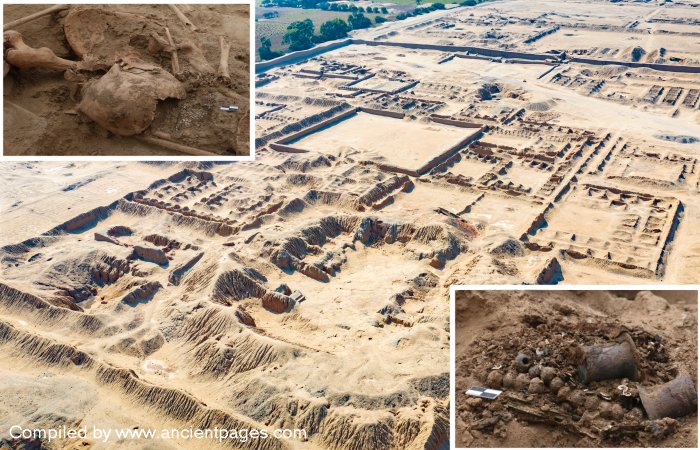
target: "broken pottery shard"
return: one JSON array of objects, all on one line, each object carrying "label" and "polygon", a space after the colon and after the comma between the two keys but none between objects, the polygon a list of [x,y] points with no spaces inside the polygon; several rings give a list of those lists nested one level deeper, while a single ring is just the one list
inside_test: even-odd
[{"label": "broken pottery shard", "polygon": [[161,68],[133,57],[127,57],[112,66],[108,73],[98,80],[88,84],[83,93],[83,97],[78,107],[80,111],[104,128],[118,135],[127,136],[142,133],[153,121],[158,100],[169,98],[183,99],[186,94],[183,85],[169,73]]},{"label": "broken pottery shard", "polygon": [[677,377],[677,378],[662,385],[651,388],[640,387],[639,392],[641,401],[650,419],[659,419],[667,417],[681,417],[697,410],[697,392],[695,388],[695,384],[688,374]]}]

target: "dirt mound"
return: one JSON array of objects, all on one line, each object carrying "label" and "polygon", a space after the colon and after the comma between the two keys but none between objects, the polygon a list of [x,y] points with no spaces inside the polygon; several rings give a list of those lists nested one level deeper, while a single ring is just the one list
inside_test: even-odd
[{"label": "dirt mound", "polygon": [[512,256],[523,256],[525,251],[523,244],[518,240],[510,238],[500,244],[491,249],[490,252],[495,255]]},{"label": "dirt mound", "polygon": [[647,52],[641,47],[636,46],[638,47],[635,47],[629,51],[629,59],[634,62],[638,62],[639,61],[645,56]]},{"label": "dirt mound", "polygon": [[526,109],[537,112],[545,112],[551,110],[558,103],[554,100],[548,100],[546,101],[534,102],[526,104]]},{"label": "dirt mound", "polygon": [[502,89],[500,85],[493,83],[486,83],[477,89],[477,98],[483,101],[492,100],[493,96],[501,92]]}]

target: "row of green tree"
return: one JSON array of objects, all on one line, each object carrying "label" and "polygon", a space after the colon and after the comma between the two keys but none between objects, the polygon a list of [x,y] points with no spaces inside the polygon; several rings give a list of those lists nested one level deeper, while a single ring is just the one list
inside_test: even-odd
[{"label": "row of green tree", "polygon": [[[369,28],[372,24],[371,20],[361,12],[355,12],[348,17],[347,22],[340,18],[336,18],[325,22],[320,26],[319,35],[315,34],[315,27],[313,21],[309,19],[294,22],[289,25],[283,38],[283,42],[288,45],[290,51],[306,50],[316,44],[332,40],[346,38],[350,30]],[[268,60],[282,55],[284,53],[271,50],[271,42],[269,38],[263,37],[261,40],[261,46],[259,50],[259,55],[262,60]],[[387,20],[384,17],[378,16],[374,19],[378,24]]]},{"label": "row of green tree", "polygon": [[[320,28],[320,33],[316,36],[314,23],[309,19],[294,22],[289,25],[283,39],[284,44],[288,44],[290,51],[305,50],[318,43],[345,38],[351,30],[371,27],[371,20],[361,12],[362,8],[352,5],[331,3],[328,9],[333,10],[348,10],[353,11],[346,22],[340,18],[336,18],[323,23]],[[405,20],[406,18],[420,15],[437,10],[445,10],[445,5],[441,3],[434,3],[424,7],[418,7],[407,13],[401,13],[396,16],[397,20]],[[295,2],[287,6],[312,8],[321,5],[329,6],[328,2],[321,2],[310,0],[264,0],[263,7],[267,1],[271,5],[284,6],[280,2]],[[263,36],[259,50],[260,58],[264,60],[273,59],[285,53],[271,50],[271,40]],[[488,0],[464,0],[459,4],[463,6],[473,6]],[[375,23],[382,23],[387,21],[386,17],[376,16]],[[367,6],[366,12],[376,12],[377,8]],[[386,13],[386,8],[382,7],[379,12]]]},{"label": "row of green tree", "polygon": [[418,7],[409,12],[404,12],[400,13],[396,16],[397,20],[404,20],[407,18],[416,16],[428,13],[437,10],[445,10],[445,5],[441,3],[434,3],[424,7]]},{"label": "row of green tree", "polygon": [[[388,12],[385,7],[378,8],[369,6],[364,8],[353,5],[343,4],[339,4],[325,0],[263,0],[262,7],[291,7],[309,9],[319,9],[337,11],[362,11],[370,13],[380,13],[387,14]],[[462,6],[474,6],[487,0],[464,0],[458,4]],[[420,4],[422,0],[416,0],[416,4]]]},{"label": "row of green tree", "polygon": [[323,2],[318,4],[318,8],[323,10],[338,11],[348,11],[352,12],[356,11],[363,12],[379,14],[388,14],[388,9],[385,7],[376,7],[368,6],[364,7],[351,4],[350,5],[343,3],[343,4]]},{"label": "row of green tree", "polygon": [[381,14],[388,14],[388,9],[385,7],[374,7],[370,6],[364,7],[351,4],[340,4],[336,2],[329,2],[326,0],[263,0],[261,7],[290,7],[308,9],[317,9],[335,11],[346,11],[353,12],[357,11],[362,12]]},{"label": "row of green tree", "polygon": [[263,0],[261,7],[289,7],[309,9],[317,9],[339,11],[361,11],[378,13],[382,12],[385,14],[389,13],[385,7],[378,7],[376,8],[369,6],[366,9],[355,5],[340,4],[326,0]]},{"label": "row of green tree", "polygon": [[318,6],[322,1],[324,2],[327,0],[263,0],[261,4],[262,7],[272,7],[276,6],[281,7],[289,7],[310,9],[314,8],[318,8]]}]

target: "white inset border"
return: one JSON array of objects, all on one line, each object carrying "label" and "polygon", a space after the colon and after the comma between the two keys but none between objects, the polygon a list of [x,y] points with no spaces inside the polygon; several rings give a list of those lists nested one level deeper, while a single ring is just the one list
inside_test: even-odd
[{"label": "white inset border", "polygon": [[[135,5],[146,4],[162,5],[173,4],[186,4],[219,5],[228,4],[249,6],[249,137],[249,155],[241,156],[228,156],[224,155],[208,156],[195,156],[191,155],[179,156],[156,155],[142,156],[117,155],[111,156],[91,156],[79,155],[41,156],[37,155],[17,156],[10,156],[4,154],[4,106],[0,112],[0,120],[3,124],[2,131],[0,131],[0,163],[8,161],[53,161],[57,162],[88,161],[197,161],[255,161],[255,128],[254,124],[255,72],[255,4],[254,0],[205,1],[201,0],[177,0],[166,2],[162,0],[143,0],[139,1],[115,0],[108,2],[97,0],[76,0],[69,2],[61,2],[55,4],[131,4]],[[0,14],[4,22],[4,5],[25,4],[29,2],[3,2]],[[3,100],[4,98],[4,85],[3,87]]]},{"label": "white inset border", "polygon": [[[450,432],[449,436],[451,450],[461,450],[465,447],[456,447],[456,319],[456,291],[521,291],[525,290],[550,291],[572,291],[643,290],[663,290],[700,291],[700,285],[696,284],[688,285],[681,285],[632,284],[628,285],[451,285],[449,298],[450,304]],[[700,367],[700,353],[699,351],[697,363]],[[697,435],[700,442],[700,428]],[[700,303],[700,292],[698,292],[698,300]]]}]

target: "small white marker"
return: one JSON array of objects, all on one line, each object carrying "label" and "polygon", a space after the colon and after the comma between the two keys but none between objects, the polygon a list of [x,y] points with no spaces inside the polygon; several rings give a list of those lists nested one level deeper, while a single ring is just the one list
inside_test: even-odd
[{"label": "small white marker", "polygon": [[494,399],[498,397],[502,392],[501,390],[492,389],[480,387],[474,387],[464,392],[468,395],[486,399]]},{"label": "small white marker", "polygon": [[221,105],[220,110],[230,112],[238,111],[239,107],[231,105],[232,106],[222,106]]}]

